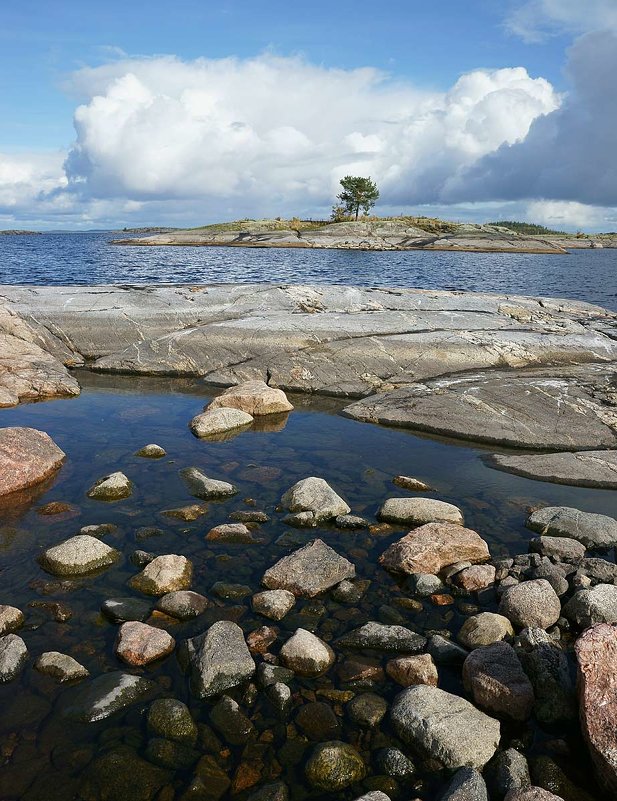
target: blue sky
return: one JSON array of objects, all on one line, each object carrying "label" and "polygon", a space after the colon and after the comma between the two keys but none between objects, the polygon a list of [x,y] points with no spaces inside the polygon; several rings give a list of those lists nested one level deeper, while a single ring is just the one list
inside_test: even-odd
[{"label": "blue sky", "polygon": [[[224,217],[278,213],[326,214],[340,175],[350,170],[375,175],[383,188],[384,210],[429,211],[460,219],[525,216],[569,227],[608,227],[616,218],[611,182],[603,173],[601,192],[580,191],[557,172],[566,169],[582,184],[599,178],[575,152],[588,139],[578,124],[589,111],[590,70],[596,83],[613,71],[610,52],[617,27],[616,0],[475,0],[316,2],[301,4],[223,0],[210,2],[86,3],[73,0],[3,0],[0,34],[0,228],[22,221],[41,228],[153,223],[194,224]],[[537,155],[571,160],[538,173]],[[589,120],[598,148],[605,147],[604,122]]]}]

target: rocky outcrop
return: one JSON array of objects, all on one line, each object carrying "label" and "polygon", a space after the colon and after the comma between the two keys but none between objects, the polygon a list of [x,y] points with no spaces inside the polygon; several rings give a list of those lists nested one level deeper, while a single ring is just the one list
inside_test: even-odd
[{"label": "rocky outcrop", "polygon": [[617,489],[617,450],[600,451],[562,452],[520,456],[516,455],[493,454],[487,463],[501,470],[525,477],[561,484],[594,488]]},{"label": "rocky outcrop", "polygon": [[604,515],[582,511],[571,507],[544,507],[531,514],[526,523],[528,528],[544,536],[551,536],[568,537],[578,541],[587,548],[598,549],[612,548],[617,546],[617,519]]},{"label": "rocky outcrop", "polygon": [[19,427],[0,428],[0,495],[5,495],[26,489],[43,481],[58,470],[65,458],[65,454],[46,433],[32,428]]}]

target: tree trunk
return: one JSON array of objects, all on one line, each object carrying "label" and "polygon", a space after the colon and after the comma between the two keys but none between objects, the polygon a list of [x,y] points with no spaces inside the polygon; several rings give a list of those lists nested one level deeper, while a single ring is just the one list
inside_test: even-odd
[{"label": "tree trunk", "polygon": [[359,211],[359,204],[357,204],[356,208],[355,217],[355,221],[359,220],[358,219]]}]

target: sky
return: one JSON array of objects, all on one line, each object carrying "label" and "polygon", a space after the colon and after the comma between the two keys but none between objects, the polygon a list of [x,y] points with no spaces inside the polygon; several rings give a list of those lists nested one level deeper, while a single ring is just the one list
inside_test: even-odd
[{"label": "sky", "polygon": [[87,3],[70,0],[3,0],[0,33],[0,228],[69,230],[157,225],[191,226],[244,217],[294,216],[327,219],[343,175],[370,175],[380,187],[379,214],[421,214],[474,222],[503,219],[531,220],[562,230],[617,231],[617,168],[613,150],[617,125],[617,0],[422,0],[290,3],[241,0],[195,0]]}]

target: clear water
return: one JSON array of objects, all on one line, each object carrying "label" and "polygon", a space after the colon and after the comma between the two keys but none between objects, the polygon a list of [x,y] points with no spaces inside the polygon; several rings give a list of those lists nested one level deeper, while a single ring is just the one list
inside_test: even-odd
[{"label": "clear water", "polygon": [[[62,688],[33,670],[32,661],[46,649],[71,654],[95,675],[124,667],[113,653],[117,627],[98,613],[106,597],[136,595],[126,583],[138,570],[129,560],[133,549],[185,554],[195,565],[193,589],[212,598],[212,606],[202,618],[168,627],[178,642],[200,632],[217,619],[236,619],[247,633],[268,622],[251,611],[250,600],[220,601],[210,591],[217,580],[244,584],[257,592],[264,570],[293,547],[319,535],[356,565],[358,577],[372,579],[371,587],[356,608],[338,604],[329,598],[299,602],[293,612],[276,626],[280,633],[272,652],[300,625],[330,641],[370,619],[404,624],[420,632],[447,630],[456,635],[464,617],[464,598],[442,607],[425,600],[420,611],[412,612],[398,605],[410,592],[377,565],[377,557],[402,531],[384,538],[364,532],[341,532],[328,525],[316,531],[297,531],[285,526],[276,507],[284,490],[307,475],[323,476],[348,501],[353,511],[372,520],[385,498],[408,494],[391,484],[394,474],[415,475],[435,488],[434,496],[461,506],[467,523],[488,541],[494,556],[525,552],[531,533],[523,527],[529,505],[568,504],[588,511],[616,514],[615,492],[549,485],[491,470],[485,465],[483,449],[415,435],[407,431],[367,425],[338,416],[339,401],[292,397],[297,409],[287,417],[222,442],[204,442],[192,437],[187,424],[209,399],[208,389],[196,381],[102,376],[80,373],[83,392],[79,398],[26,405],[0,411],[2,425],[25,425],[47,430],[68,456],[52,485],[38,490],[25,506],[0,511],[0,569],[3,602],[20,607],[28,616],[22,634],[31,655],[22,677],[0,688],[0,799],[42,801],[137,798],[87,789],[96,757],[122,747],[143,758],[148,738],[140,705],[95,725],[68,724],[61,714],[76,690]],[[280,777],[290,786],[292,799],[354,799],[370,787],[361,783],[337,795],[310,792],[303,778],[303,764],[313,744],[304,742],[292,726],[296,710],[319,690],[347,689],[334,667],[322,679],[293,681],[294,708],[286,719],[278,718],[263,693],[248,711],[260,737],[254,745],[213,748],[213,756],[231,778],[242,763],[256,765],[264,782]],[[123,553],[122,562],[99,574],[62,583],[43,572],[36,559],[41,550],[74,535],[82,525],[113,522],[119,530],[104,539]],[[161,517],[161,510],[194,502],[178,476],[179,469],[196,465],[213,477],[233,481],[241,491],[231,500],[210,503],[207,515],[190,524]],[[576,755],[567,768],[591,793],[598,792],[589,781],[590,768],[576,729],[555,731],[504,725],[504,746],[522,740],[529,755],[550,752],[553,738],[563,738]],[[210,527],[227,520],[231,511],[249,508],[264,509],[273,519],[259,529],[262,545],[212,545],[203,540]],[[161,693],[185,700],[199,724],[208,725],[210,704],[194,700],[174,654],[137,672],[157,681]],[[369,781],[376,776],[375,752],[386,745],[400,745],[387,721],[367,732],[352,726],[339,702],[331,702],[341,721],[340,738],[354,744],[367,762]],[[137,487],[133,497],[110,505],[86,498],[86,491],[99,476],[122,469]],[[398,798],[436,799],[443,788],[443,776],[419,773],[417,788],[402,788]],[[143,798],[181,799],[192,770],[170,771],[160,792]],[[29,606],[32,601],[63,602],[73,613],[69,621],[56,623],[49,611]],[[41,516],[36,509],[51,500],[73,503],[75,515]],[[133,452],[152,441],[165,447],[168,456],[158,461],[136,458]],[[462,694],[460,671],[441,667],[440,686]],[[163,534],[143,541],[136,536],[138,527],[159,526]],[[379,682],[373,689],[389,699],[397,692],[392,682]],[[495,601],[483,599],[480,608],[495,610]],[[354,654],[337,649],[339,660]],[[242,801],[252,790],[230,797]],[[387,658],[371,654],[384,665]]]},{"label": "clear water", "polygon": [[0,283],[71,284],[186,282],[204,283],[239,282],[274,282],[373,285],[511,293],[580,299],[617,310],[617,250],[582,250],[566,255],[449,253],[420,251],[394,252],[372,252],[333,250],[264,249],[206,247],[140,247],[111,245],[112,233],[0,236]]}]

